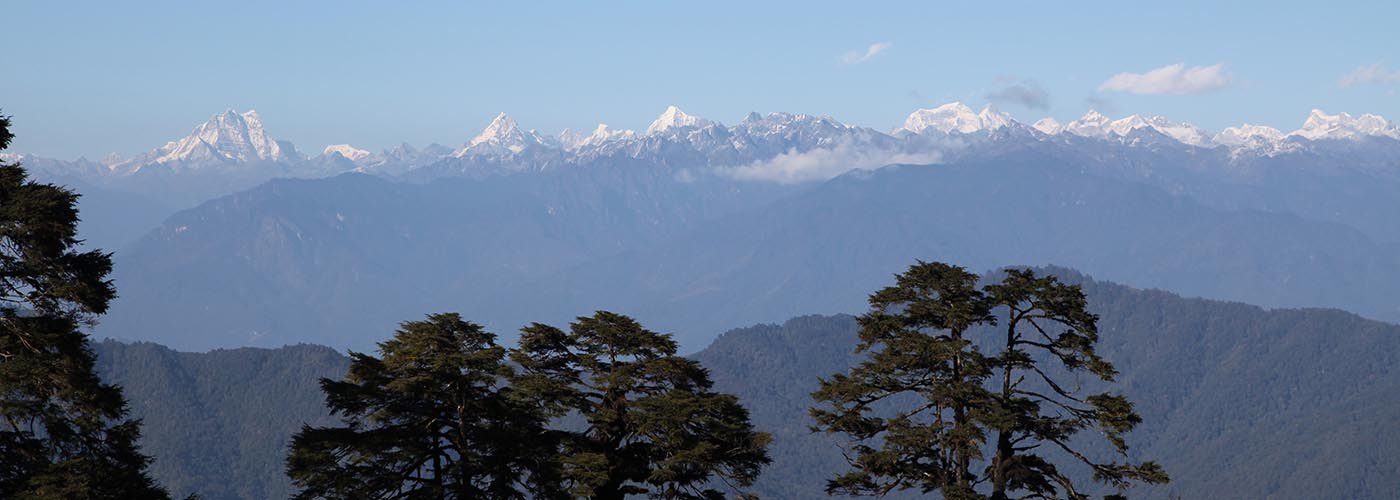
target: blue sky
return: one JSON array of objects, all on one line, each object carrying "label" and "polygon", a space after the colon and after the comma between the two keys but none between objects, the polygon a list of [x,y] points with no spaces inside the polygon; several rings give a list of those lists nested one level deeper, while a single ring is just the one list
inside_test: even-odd
[{"label": "blue sky", "polygon": [[[926,2],[635,2],[493,2],[94,2],[14,1],[3,7],[6,47],[0,64],[0,108],[15,118],[18,137],[11,150],[61,158],[141,152],[178,137],[225,108],[258,109],[270,133],[313,153],[334,142],[377,150],[397,142],[461,144],[499,112],[508,112],[524,127],[555,133],[566,127],[590,129],[598,122],[641,130],[670,103],[690,113],[733,124],[750,111],[788,111],[830,115],[849,123],[889,130],[914,109],[959,100],[977,107],[1019,83],[1021,101],[1002,99],[999,106],[1027,123],[1044,116],[1070,121],[1094,103],[1108,115],[1160,114],[1215,130],[1244,122],[1296,129],[1311,108],[1400,117],[1400,2],[1158,2],[1144,7],[1132,2],[971,2],[937,5]],[[1141,73],[1181,63],[1180,74],[1164,73],[1105,86],[1118,73]]]}]

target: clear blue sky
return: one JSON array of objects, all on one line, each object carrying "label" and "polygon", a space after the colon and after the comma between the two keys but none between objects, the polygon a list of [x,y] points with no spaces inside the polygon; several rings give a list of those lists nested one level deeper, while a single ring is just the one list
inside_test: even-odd
[{"label": "clear blue sky", "polygon": [[[1160,114],[1215,130],[1245,121],[1295,129],[1311,108],[1400,116],[1400,2],[1156,2],[1142,7],[1139,2],[964,2],[945,6],[923,2],[636,2],[489,2],[64,2],[11,0],[0,9],[5,47],[0,62],[0,108],[15,117],[18,137],[12,150],[62,158],[145,151],[186,134],[199,122],[226,108],[259,110],[270,133],[314,154],[327,144],[345,142],[375,150],[400,142],[458,145],[472,136],[497,112],[508,111],[524,127],[555,133],[566,127],[589,129],[598,122],[641,130],[670,103],[698,115],[733,124],[749,111],[789,111],[830,115],[849,123],[889,130],[914,109],[957,99],[978,107],[1004,87],[1029,79],[1048,97],[1048,108],[1030,108],[1005,100],[1000,106],[1026,122],[1048,115],[1066,121],[1081,115],[1095,99],[1108,115]],[[1207,69],[1205,84],[1163,95],[1101,89],[1106,80],[1122,72],[1142,73],[1176,63]],[[1360,84],[1340,86],[1342,76],[1379,63]],[[856,63],[877,42],[889,47]]]}]

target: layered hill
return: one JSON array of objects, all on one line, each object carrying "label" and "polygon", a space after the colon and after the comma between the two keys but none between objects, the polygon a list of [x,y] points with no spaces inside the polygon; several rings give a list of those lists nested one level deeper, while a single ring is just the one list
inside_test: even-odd
[{"label": "layered hill", "polygon": [[[1353,314],[1327,309],[1264,309],[1246,304],[1196,299],[1090,279],[1058,267],[1047,271],[1083,285],[1093,310],[1101,316],[1099,351],[1122,372],[1114,386],[1135,401],[1145,421],[1130,437],[1133,456],[1159,460],[1174,478],[1168,486],[1128,492],[1135,498],[1388,498],[1399,486],[1400,440],[1387,431],[1400,413],[1400,404],[1391,396],[1400,390],[1400,326],[1363,319]],[[326,415],[315,379],[343,376],[347,360],[330,349],[312,346],[178,353],[154,344],[98,343],[102,377],[123,385],[136,415],[145,419],[144,449],[155,456],[156,476],[178,493],[198,492],[210,499],[284,497],[288,486],[279,472],[287,437],[303,422],[322,422]],[[819,498],[824,481],[843,467],[839,439],[809,432],[807,409],[818,379],[855,365],[856,323],[851,316],[802,316],[785,322],[731,330],[694,356],[710,370],[718,389],[739,395],[759,429],[773,433],[772,462],[757,488],[764,498]]]}]

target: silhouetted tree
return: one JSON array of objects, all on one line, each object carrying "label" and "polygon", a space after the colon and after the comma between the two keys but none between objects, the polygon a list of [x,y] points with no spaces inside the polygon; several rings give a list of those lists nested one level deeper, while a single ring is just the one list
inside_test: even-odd
[{"label": "silhouetted tree", "polygon": [[[978,277],[961,268],[940,263],[919,263],[896,278],[896,285],[878,291],[870,296],[871,311],[860,317],[860,340],[856,352],[869,352],[869,359],[845,374],[837,374],[824,381],[812,397],[834,408],[810,410],[820,429],[830,433],[846,433],[856,440],[851,461],[855,469],[828,482],[827,492],[857,495],[882,495],[898,489],[918,488],[926,492],[938,490],[949,499],[975,496],[971,464],[981,458],[981,446],[985,440],[985,430],[974,422],[973,409],[990,399],[982,383],[990,373],[989,361],[963,336],[970,327],[991,321],[988,302],[977,286]],[[918,395],[916,405],[887,418],[869,415],[876,406],[905,395]],[[879,448],[867,443],[880,440]]]},{"label": "silhouetted tree", "polygon": [[[61,187],[30,181],[21,165],[0,162],[0,498],[168,498],[168,494],[147,476],[148,459],[138,451],[139,421],[127,419],[127,406],[119,387],[102,383],[94,373],[94,358],[87,335],[79,328],[105,312],[116,291],[107,277],[112,267],[110,255],[98,250],[80,251],[76,231],[78,221],[77,194]],[[12,141],[9,117],[0,116],[0,151]]]},{"label": "silhouetted tree", "polygon": [[1078,286],[1060,283],[1054,275],[1041,277],[1027,269],[1007,269],[1005,279],[984,289],[1000,317],[1005,337],[997,339],[1002,352],[991,363],[1000,374],[993,402],[981,420],[997,434],[994,455],[987,469],[993,499],[1006,499],[1011,491],[1027,491],[1034,495],[1051,496],[1062,493],[1069,498],[1085,498],[1071,480],[1037,450],[1043,448],[1057,450],[1092,469],[1093,477],[1123,491],[1134,481],[1152,484],[1168,482],[1168,476],[1160,466],[1151,461],[1139,463],[1095,461],[1070,444],[1071,436],[1090,427],[1102,434],[1125,460],[1127,448],[1123,435],[1142,421],[1125,396],[1108,393],[1085,394],[1051,376],[1051,364],[1064,376],[1086,371],[1103,381],[1111,382],[1118,371],[1093,351],[1098,339],[1097,316],[1089,312],[1086,297]]},{"label": "silhouetted tree", "polygon": [[456,314],[435,314],[422,321],[405,322],[392,339],[379,344],[382,359],[364,353],[351,353],[351,364],[346,381],[321,380],[329,408],[344,419],[343,427],[304,427],[294,438],[287,462],[288,474],[301,491],[295,498],[397,498],[504,499],[551,495],[557,479],[551,481],[540,457],[548,457],[536,443],[543,443],[543,415],[512,398],[508,380],[512,370],[505,362],[506,350],[495,344],[495,336]]},{"label": "silhouetted tree", "polygon": [[751,485],[769,459],[766,449],[770,435],[753,431],[747,410],[731,395],[712,392],[708,372],[695,361],[676,355],[677,345],[669,335],[649,331],[627,316],[601,311],[590,317],[579,317],[567,333],[548,325],[534,324],[523,329],[519,347],[511,357],[522,367],[515,386],[553,416],[575,415],[583,420],[576,430],[557,430],[560,474],[570,494],[593,499],[617,499],[640,494],[669,499],[723,499],[722,485],[737,490]]},{"label": "silhouetted tree", "polygon": [[[826,405],[811,409],[818,430],[852,437],[852,470],[828,482],[827,492],[878,496],[897,490],[940,491],[946,499],[983,498],[987,482],[993,498],[1008,498],[1009,493],[1023,491],[1033,497],[1065,496],[1084,499],[1072,480],[1037,450],[1051,446],[1090,468],[1094,478],[1122,490],[1132,481],[1155,483],[1168,481],[1165,472],[1152,461],[1139,464],[1096,461],[1071,445],[1070,437],[1091,426],[1103,433],[1121,455],[1127,454],[1123,435],[1141,421],[1126,398],[1108,393],[1085,395],[1058,382],[1052,374],[1069,375],[1085,370],[1105,381],[1112,381],[1114,367],[1094,353],[1097,317],[1090,313],[1081,289],[1023,270],[1008,270],[1004,281],[978,289],[978,276],[949,264],[920,262],[896,278],[896,284],[870,295],[871,310],[859,319],[861,327],[857,352],[868,352],[868,359],[849,372],[823,380],[813,399]],[[1000,317],[1005,335],[988,335]],[[988,434],[996,435],[987,459]]]}]

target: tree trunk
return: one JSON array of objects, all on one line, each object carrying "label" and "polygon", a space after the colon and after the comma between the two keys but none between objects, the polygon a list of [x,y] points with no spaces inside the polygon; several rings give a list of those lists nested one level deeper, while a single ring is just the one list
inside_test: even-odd
[{"label": "tree trunk", "polygon": [[[992,500],[1004,500],[1008,498],[1006,494],[1008,466],[1014,452],[1011,440],[1011,434],[1009,430],[1003,429],[998,432],[996,452],[991,465],[992,483]],[[1003,366],[1003,376],[1001,394],[1003,404],[1010,403],[1012,395],[1012,387],[1011,382],[1012,368],[1009,362],[1011,354],[1015,347],[1015,338],[1016,320],[1008,321],[1005,356],[1008,361]]]}]

